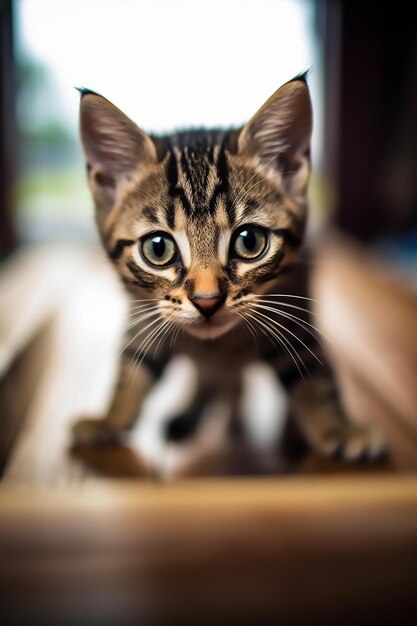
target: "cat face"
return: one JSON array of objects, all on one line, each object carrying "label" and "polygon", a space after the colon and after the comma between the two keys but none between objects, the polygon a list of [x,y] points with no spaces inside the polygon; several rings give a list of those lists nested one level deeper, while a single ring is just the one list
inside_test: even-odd
[{"label": "cat face", "polygon": [[204,339],[217,337],[241,322],[241,313],[251,295],[265,292],[293,262],[302,241],[306,218],[306,190],[309,173],[309,149],[312,120],[310,98],[304,77],[298,77],[277,91],[243,129],[222,133],[215,131],[194,131],[158,138],[148,136],[107,100],[91,92],[83,91],[81,102],[81,134],[86,155],[89,182],[95,200],[97,221],[102,240],[120,275],[135,299],[147,298],[159,304],[160,314],[170,323]]}]

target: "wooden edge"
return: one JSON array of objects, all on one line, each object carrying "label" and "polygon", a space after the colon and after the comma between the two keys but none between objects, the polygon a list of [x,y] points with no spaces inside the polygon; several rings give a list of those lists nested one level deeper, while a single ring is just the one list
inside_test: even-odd
[{"label": "wooden edge", "polygon": [[23,516],[32,513],[64,510],[97,512],[115,507],[128,511],[133,510],[141,511],[148,507],[173,507],[178,510],[197,507],[201,505],[215,509],[232,508],[242,506],[283,506],[295,504],[304,508],[325,506],[339,508],[365,504],[371,506],[409,500],[417,505],[417,475],[412,474],[390,475],[338,475],[337,478],[314,476],[268,478],[221,479],[190,479],[165,483],[156,483],[150,480],[142,481],[96,480],[79,487],[66,487],[30,486],[4,483],[0,488],[0,523],[4,522],[4,515],[10,513]]}]

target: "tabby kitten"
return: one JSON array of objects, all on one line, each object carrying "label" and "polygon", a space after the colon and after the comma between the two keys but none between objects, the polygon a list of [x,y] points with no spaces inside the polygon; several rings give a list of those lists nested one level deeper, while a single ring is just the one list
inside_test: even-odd
[{"label": "tabby kitten", "polygon": [[88,180],[94,197],[98,227],[104,247],[128,291],[132,317],[123,346],[118,380],[108,414],[100,419],[84,419],[75,424],[73,431],[76,444],[89,445],[112,441],[134,425],[146,395],[174,354],[186,354],[196,363],[199,385],[194,399],[184,414],[173,416],[165,431],[170,440],[179,440],[192,435],[207,404],[215,398],[228,402],[232,422],[237,420],[243,368],[254,361],[269,362],[288,392],[290,411],[306,441],[319,453],[353,459],[379,456],[384,446],[377,432],[348,423],[340,408],[334,382],[310,319],[306,286],[306,264],[299,262],[307,214],[307,186],[310,170],[310,139],[312,128],[312,111],[306,76],[301,74],[278,89],[242,129],[229,131],[187,131],[161,137],[148,136],[108,100],[93,92],[82,88],[80,110],[81,136],[87,162]]}]

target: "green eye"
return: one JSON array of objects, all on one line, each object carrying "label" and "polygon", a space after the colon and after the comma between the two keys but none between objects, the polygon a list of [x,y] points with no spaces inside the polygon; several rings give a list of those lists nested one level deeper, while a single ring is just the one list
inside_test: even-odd
[{"label": "green eye", "polygon": [[268,241],[266,233],[263,229],[253,226],[243,226],[235,234],[232,249],[232,256],[246,260],[253,260],[262,255],[266,248]]},{"label": "green eye", "polygon": [[169,265],[178,259],[178,251],[175,243],[171,236],[165,233],[154,233],[142,240],[141,249],[142,254],[146,261],[153,265],[161,267]]}]

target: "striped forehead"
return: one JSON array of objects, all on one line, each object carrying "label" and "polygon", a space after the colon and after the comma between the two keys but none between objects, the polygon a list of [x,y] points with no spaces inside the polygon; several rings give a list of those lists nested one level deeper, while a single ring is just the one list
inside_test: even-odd
[{"label": "striped forehead", "polygon": [[[180,148],[171,147],[166,158],[166,174],[169,200],[166,210],[166,217],[168,225],[175,228],[176,216],[177,212],[182,212],[187,219],[196,220],[215,215],[218,210],[231,205],[228,198],[229,190],[229,167],[226,152],[222,145],[206,147],[197,145]],[[233,217],[231,213],[226,216],[229,223],[233,222]]]},{"label": "striped forehead", "polygon": [[187,147],[180,151],[178,162],[178,184],[183,186],[189,197],[190,203],[194,213],[198,212],[205,207],[216,182],[217,171],[211,153],[192,147]]}]

